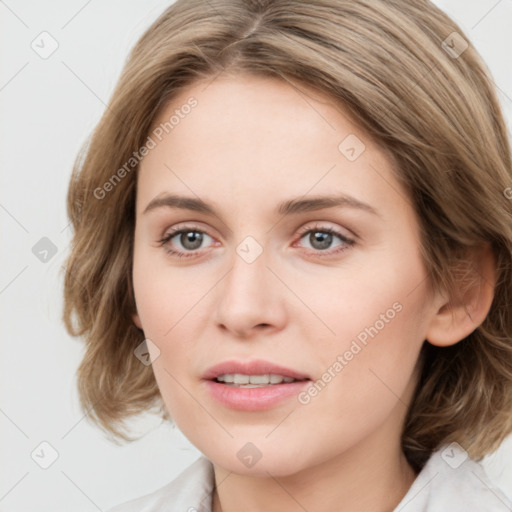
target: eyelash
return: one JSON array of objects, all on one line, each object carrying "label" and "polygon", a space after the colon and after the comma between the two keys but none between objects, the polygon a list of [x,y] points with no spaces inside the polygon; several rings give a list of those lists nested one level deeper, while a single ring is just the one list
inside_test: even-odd
[{"label": "eyelash", "polygon": [[[313,232],[327,233],[338,237],[345,245],[345,247],[342,246],[333,251],[316,251],[314,255],[320,255],[323,257],[333,256],[349,249],[355,244],[355,241],[346,237],[336,230],[329,227],[313,226],[315,227],[307,227],[300,229],[298,235],[298,240],[300,240],[307,234]],[[193,226],[185,226],[178,228],[172,228],[173,232],[163,236],[159,241],[159,246],[165,246],[175,237],[183,233],[193,232],[208,235],[205,231],[198,229]],[[181,258],[197,257],[197,251],[186,251],[188,252],[179,251],[166,247],[166,252],[173,256]]]}]

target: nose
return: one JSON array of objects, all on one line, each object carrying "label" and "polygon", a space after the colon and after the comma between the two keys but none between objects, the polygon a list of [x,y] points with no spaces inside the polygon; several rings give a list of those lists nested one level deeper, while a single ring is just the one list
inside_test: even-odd
[{"label": "nose", "polygon": [[255,334],[259,335],[264,330],[270,332],[282,329],[286,320],[286,314],[284,302],[284,285],[267,266],[267,262],[265,250],[256,260],[249,263],[236,253],[234,254],[232,268],[221,282],[218,289],[218,301],[215,311],[216,323],[221,329],[226,330],[241,338],[249,338]]}]

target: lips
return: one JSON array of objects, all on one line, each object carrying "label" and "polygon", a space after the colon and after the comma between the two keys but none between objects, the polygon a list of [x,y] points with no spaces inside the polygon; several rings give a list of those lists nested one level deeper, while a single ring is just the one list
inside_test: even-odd
[{"label": "lips", "polygon": [[206,380],[215,380],[218,376],[228,374],[262,375],[269,374],[273,374],[291,378],[298,380],[310,380],[309,376],[296,370],[289,368],[264,360],[256,360],[246,361],[228,360],[215,365],[209,368],[204,374],[202,378]]},{"label": "lips", "polygon": [[[203,376],[205,389],[216,402],[230,409],[248,412],[268,411],[283,404],[297,396],[306,387],[311,384],[311,378],[306,374],[290,368],[264,360],[228,360],[213,366],[206,371]],[[225,379],[228,375],[236,380],[240,380],[240,375],[251,376],[276,375],[295,380],[291,382],[272,383],[255,385],[247,384],[235,385],[225,382],[221,382],[216,379],[221,376]]]}]

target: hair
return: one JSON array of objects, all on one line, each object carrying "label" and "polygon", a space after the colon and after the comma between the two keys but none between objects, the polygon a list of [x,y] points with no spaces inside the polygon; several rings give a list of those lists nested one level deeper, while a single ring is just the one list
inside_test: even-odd
[{"label": "hair", "polygon": [[[459,294],[467,268],[465,256],[472,249],[489,243],[495,258],[496,280],[492,305],[482,324],[461,341],[444,349],[425,341],[419,356],[419,378],[402,430],[402,449],[411,466],[419,472],[435,449],[456,440],[476,461],[495,451],[512,429],[512,202],[505,191],[512,185],[511,153],[505,124],[490,72],[459,26],[428,0],[208,0],[179,0],[164,11],[133,47],[103,116],[75,161],[67,198],[67,209],[74,233],[65,269],[63,322],[71,335],[84,337],[86,350],[77,372],[81,408],[91,410],[90,419],[117,439],[131,440],[124,421],[154,406],[169,420],[151,366],[142,365],[133,352],[145,337],[132,320],[136,308],[131,277],[138,164],[127,170],[126,164],[145,143],[153,122],[165,105],[194,82],[213,79],[221,73],[241,74],[285,80],[314,89],[346,109],[364,131],[394,158],[397,179],[407,190],[421,230],[421,253],[428,275],[429,291],[448,290],[451,296]],[[455,33],[460,55],[449,53],[454,44],[442,43]]]}]

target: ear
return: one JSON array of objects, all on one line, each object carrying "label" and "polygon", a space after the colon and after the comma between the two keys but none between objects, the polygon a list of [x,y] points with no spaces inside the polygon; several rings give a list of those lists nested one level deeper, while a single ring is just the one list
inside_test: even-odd
[{"label": "ear", "polygon": [[494,255],[489,243],[477,248],[472,248],[469,257],[461,266],[456,275],[456,289],[453,296],[439,295],[435,305],[435,312],[426,334],[426,340],[433,345],[440,346],[448,346],[456,344],[474,331],[485,319],[490,309],[494,296],[496,281],[496,264]]},{"label": "ear", "polygon": [[143,330],[139,315],[137,314],[139,313],[133,313],[132,315],[132,319],[134,323],[139,329]]}]

